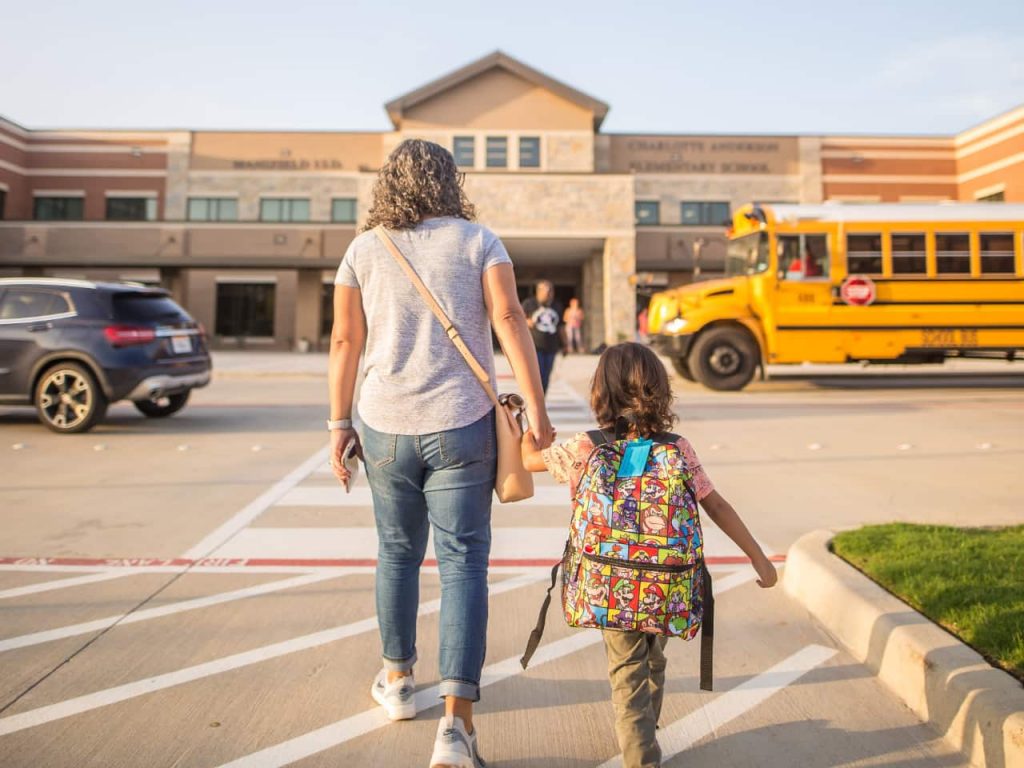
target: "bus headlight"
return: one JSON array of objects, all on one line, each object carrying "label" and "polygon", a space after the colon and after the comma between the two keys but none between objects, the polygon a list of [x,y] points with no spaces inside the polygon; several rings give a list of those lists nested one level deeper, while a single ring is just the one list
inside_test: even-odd
[{"label": "bus headlight", "polygon": [[672,334],[678,333],[688,325],[688,321],[682,317],[677,317],[665,324],[665,331]]}]

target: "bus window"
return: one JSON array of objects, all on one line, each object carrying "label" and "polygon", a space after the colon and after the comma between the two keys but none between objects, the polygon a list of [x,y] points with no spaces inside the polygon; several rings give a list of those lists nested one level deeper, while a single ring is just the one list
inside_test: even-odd
[{"label": "bus window", "polygon": [[847,273],[851,275],[855,274],[882,275],[882,259],[881,236],[877,234],[849,234],[847,238]]},{"label": "bus window", "polygon": [[981,274],[1013,274],[1015,271],[1013,241],[1013,233],[982,233],[980,240]]},{"label": "bus window", "polygon": [[767,270],[769,265],[769,250],[766,236],[762,233],[754,233],[728,241],[726,263],[726,276],[738,276],[758,274]]},{"label": "bus window", "polygon": [[927,273],[927,267],[924,234],[892,234],[892,250],[893,274],[916,274],[923,275]]},{"label": "bus window", "polygon": [[778,241],[779,270],[784,278],[790,280],[819,279],[828,279],[830,272],[826,235],[801,235],[799,236],[779,236]]},{"label": "bus window", "polygon": [[970,274],[970,254],[969,235],[965,233],[959,234],[936,233],[936,249],[937,273],[941,275],[946,274]]}]

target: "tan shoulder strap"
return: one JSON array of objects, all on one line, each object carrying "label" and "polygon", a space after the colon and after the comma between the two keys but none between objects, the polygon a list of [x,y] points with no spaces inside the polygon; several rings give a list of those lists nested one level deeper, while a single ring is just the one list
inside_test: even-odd
[{"label": "tan shoulder strap", "polygon": [[397,262],[441,324],[445,332],[462,355],[493,403],[499,405],[497,396],[492,387],[487,373],[469,349],[449,318],[430,292],[412,266],[383,227],[379,225],[374,228],[374,232]]}]

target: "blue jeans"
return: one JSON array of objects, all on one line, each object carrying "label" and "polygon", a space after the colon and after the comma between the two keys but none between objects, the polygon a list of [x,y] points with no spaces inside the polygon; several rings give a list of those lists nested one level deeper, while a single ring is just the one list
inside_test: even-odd
[{"label": "blue jeans", "polygon": [[543,391],[547,392],[549,381],[555,362],[558,353],[555,351],[550,352],[537,349],[537,355]]},{"label": "blue jeans", "polygon": [[479,701],[479,682],[485,656],[488,609],[487,575],[491,541],[491,505],[496,472],[496,442],[494,410],[466,427],[425,435],[400,435],[380,433],[364,425],[363,444],[368,479],[372,493],[379,547],[376,575],[376,600],[385,669],[400,671],[411,670],[416,660],[416,628],[419,599],[419,573],[432,525],[441,585],[440,632],[440,695]]}]

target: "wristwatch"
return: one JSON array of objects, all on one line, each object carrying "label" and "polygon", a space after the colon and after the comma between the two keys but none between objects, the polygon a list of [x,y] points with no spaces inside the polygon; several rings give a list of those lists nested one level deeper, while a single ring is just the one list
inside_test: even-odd
[{"label": "wristwatch", "polygon": [[331,431],[343,429],[348,429],[352,428],[352,420],[349,418],[342,418],[344,419],[332,420],[329,419],[326,421],[328,430]]}]

